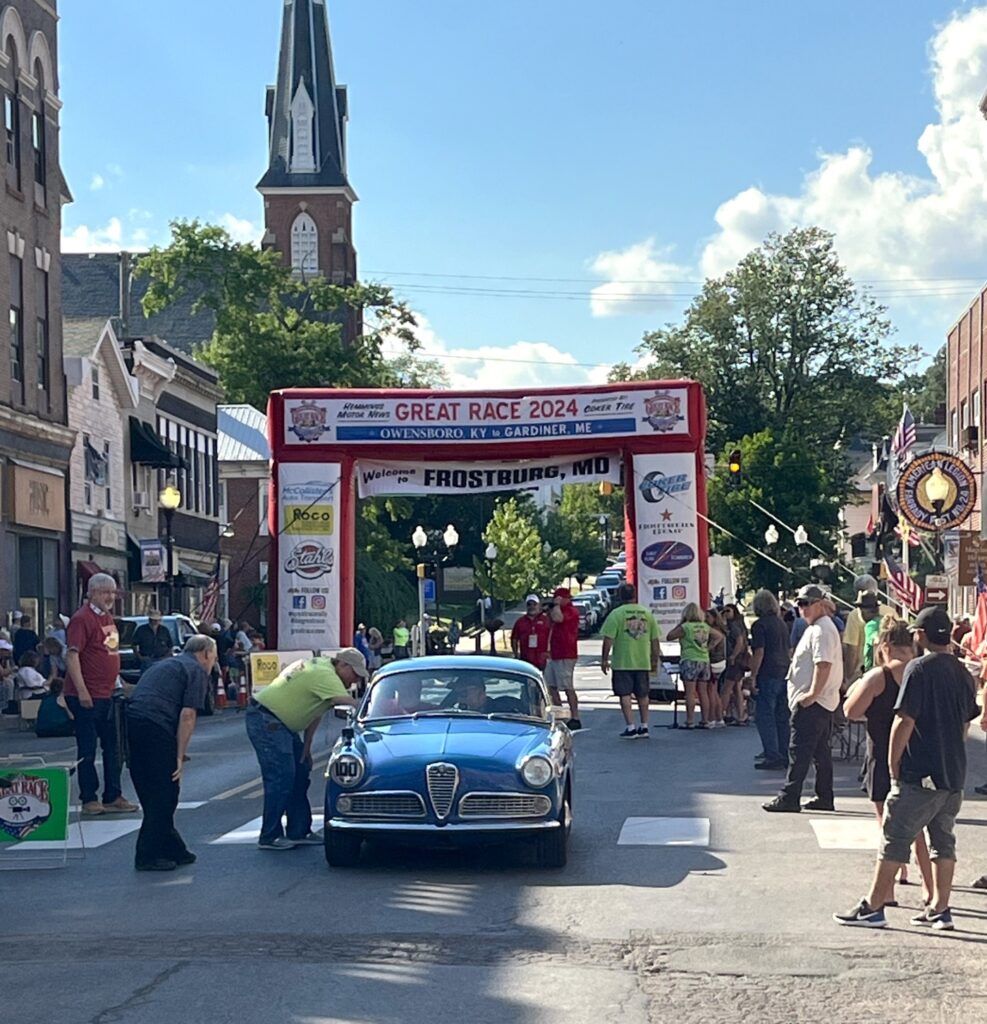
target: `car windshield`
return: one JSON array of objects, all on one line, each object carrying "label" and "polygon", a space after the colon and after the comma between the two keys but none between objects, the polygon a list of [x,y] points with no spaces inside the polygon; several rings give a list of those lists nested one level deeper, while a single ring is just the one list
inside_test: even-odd
[{"label": "car windshield", "polygon": [[502,671],[451,667],[447,669],[423,669],[389,673],[372,686],[359,716],[365,719],[407,716],[415,714],[507,714],[543,718],[546,711],[542,687],[531,677]]}]

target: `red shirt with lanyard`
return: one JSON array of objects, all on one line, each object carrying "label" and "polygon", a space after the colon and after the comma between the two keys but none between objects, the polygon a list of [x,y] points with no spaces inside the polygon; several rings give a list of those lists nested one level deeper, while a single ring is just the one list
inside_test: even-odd
[{"label": "red shirt with lanyard", "polygon": [[512,630],[512,640],[517,640],[520,659],[542,670],[546,667],[551,624],[544,612],[532,617],[526,614],[517,620]]}]

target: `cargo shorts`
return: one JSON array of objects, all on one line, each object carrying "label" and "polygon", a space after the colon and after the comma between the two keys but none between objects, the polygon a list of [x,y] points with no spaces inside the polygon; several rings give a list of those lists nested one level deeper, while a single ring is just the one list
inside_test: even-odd
[{"label": "cargo shorts", "polygon": [[928,830],[931,859],[956,860],[955,821],[961,807],[963,795],[961,790],[929,789],[915,783],[892,783],[891,791],[885,803],[879,859],[899,863],[909,863],[912,844],[924,828]]}]

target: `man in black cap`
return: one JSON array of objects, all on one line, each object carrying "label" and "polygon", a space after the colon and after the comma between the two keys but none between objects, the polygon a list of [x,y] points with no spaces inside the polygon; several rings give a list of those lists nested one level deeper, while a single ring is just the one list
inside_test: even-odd
[{"label": "man in black cap", "polygon": [[969,722],[980,714],[975,698],[976,688],[973,679],[951,651],[951,622],[944,608],[935,605],[921,610],[913,627],[914,641],[926,653],[906,666],[896,708],[896,719],[892,728],[889,759],[892,788],[885,805],[882,845],[870,893],[848,912],[833,915],[838,924],[877,929],[886,925],[884,910],[892,882],[901,866],[909,861],[912,841],[926,828],[934,867],[934,901],[911,922],[941,930],[953,930],[949,901],[956,860],[954,826],[962,801],[966,770],[966,740]]}]

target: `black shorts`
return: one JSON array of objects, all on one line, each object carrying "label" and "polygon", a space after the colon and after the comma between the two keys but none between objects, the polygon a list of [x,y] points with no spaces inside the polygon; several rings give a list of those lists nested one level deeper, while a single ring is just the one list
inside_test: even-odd
[{"label": "black shorts", "polygon": [[613,670],[612,677],[612,692],[619,697],[632,695],[638,698],[647,697],[650,689],[649,672],[645,670]]}]

